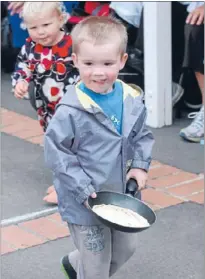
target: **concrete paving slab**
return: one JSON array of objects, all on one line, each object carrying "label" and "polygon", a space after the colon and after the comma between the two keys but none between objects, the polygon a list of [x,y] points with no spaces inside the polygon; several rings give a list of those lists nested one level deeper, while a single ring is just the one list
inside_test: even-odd
[{"label": "concrete paving slab", "polygon": [[[138,234],[139,240],[136,253],[128,263],[120,269],[118,273],[111,278],[116,279],[122,279],[126,278],[133,279],[186,279],[204,279],[203,254],[204,241],[203,237],[204,229],[202,220],[204,216],[203,207],[204,206],[189,202],[157,211],[157,222],[153,227],[146,231]],[[64,255],[74,249],[73,243],[71,237],[49,242],[45,244],[31,248],[4,255],[1,262],[2,265],[1,270],[2,279],[20,279],[24,278],[35,279],[63,279],[64,277],[59,268],[59,259]]]},{"label": "concrete paving slab", "polygon": [[42,200],[48,186],[52,184],[52,175],[48,169],[46,169],[44,162],[43,149],[40,145],[36,145],[6,134],[2,133],[1,138],[1,171],[2,175],[1,182],[1,206],[2,210],[1,217],[3,219],[33,212],[48,208],[48,207]]},{"label": "concrete paving slab", "polygon": [[189,172],[198,173],[204,173],[204,146],[199,144],[187,142],[181,139],[179,135],[180,130],[190,124],[190,120],[186,119],[181,119],[174,122],[172,126],[168,127],[164,127],[159,129],[151,129],[154,135],[155,139],[155,144],[153,150],[153,158],[163,163],[171,165]]},{"label": "concrete paving slab", "polygon": [[6,74],[2,73],[1,78],[1,107],[5,108],[12,111],[19,113],[37,120],[37,118],[36,111],[31,107],[30,102],[29,100],[21,99],[16,99],[11,91],[12,88],[11,83],[11,78],[9,74]]}]

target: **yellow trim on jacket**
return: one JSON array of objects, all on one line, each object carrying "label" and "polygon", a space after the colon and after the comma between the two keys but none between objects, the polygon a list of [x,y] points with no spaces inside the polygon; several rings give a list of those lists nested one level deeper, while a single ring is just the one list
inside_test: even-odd
[{"label": "yellow trim on jacket", "polygon": [[[79,85],[83,82],[81,81],[79,81],[75,86],[76,92],[79,100],[82,105],[86,110],[91,108],[91,106],[93,106],[101,110],[102,110],[100,106],[92,100],[89,96],[79,89]],[[121,83],[123,88],[123,103],[130,94],[134,99],[137,97],[141,95],[141,91],[139,87],[135,85],[131,85],[131,86],[118,79],[116,81]]]}]

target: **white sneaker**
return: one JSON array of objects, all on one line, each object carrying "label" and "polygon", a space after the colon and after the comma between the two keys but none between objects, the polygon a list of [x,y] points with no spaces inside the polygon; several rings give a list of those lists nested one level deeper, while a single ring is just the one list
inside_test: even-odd
[{"label": "white sneaker", "polygon": [[172,106],[174,107],[175,104],[179,102],[179,101],[182,97],[184,93],[184,90],[181,85],[174,82],[172,82]]},{"label": "white sneaker", "polygon": [[189,126],[181,130],[179,135],[184,139],[188,141],[195,142],[199,143],[204,136],[204,104],[198,113],[190,113],[188,117],[191,118],[195,118]]}]

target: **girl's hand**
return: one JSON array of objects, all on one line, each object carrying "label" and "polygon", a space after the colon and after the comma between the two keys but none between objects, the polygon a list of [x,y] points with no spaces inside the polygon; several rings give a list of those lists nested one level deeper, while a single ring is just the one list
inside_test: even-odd
[{"label": "girl's hand", "polygon": [[28,91],[28,83],[24,81],[19,81],[16,85],[14,91],[14,96],[19,99],[22,99],[24,96]]}]

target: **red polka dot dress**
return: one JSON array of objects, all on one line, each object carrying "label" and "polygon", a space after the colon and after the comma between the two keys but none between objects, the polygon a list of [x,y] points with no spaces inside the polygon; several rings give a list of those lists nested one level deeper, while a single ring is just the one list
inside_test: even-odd
[{"label": "red polka dot dress", "polygon": [[79,75],[78,71],[74,66],[71,59],[72,47],[72,42],[70,34],[65,34],[62,40],[57,44],[53,46],[43,46],[34,42],[29,37],[26,41],[26,44],[22,48],[18,56],[15,71],[12,76],[12,85],[14,88],[18,81],[23,80],[29,83],[33,81],[35,86],[33,94],[34,94],[35,105],[40,123],[44,130],[45,131],[51,118],[54,114],[56,105],[67,91],[67,86],[71,84],[76,84],[79,79]]}]

